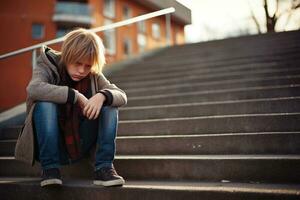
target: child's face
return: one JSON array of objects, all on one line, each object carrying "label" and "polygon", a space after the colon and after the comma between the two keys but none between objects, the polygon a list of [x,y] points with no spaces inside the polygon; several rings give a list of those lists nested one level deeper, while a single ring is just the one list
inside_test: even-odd
[{"label": "child's face", "polygon": [[90,60],[79,60],[79,61],[73,64],[69,64],[66,66],[67,70],[67,71],[69,75],[73,81],[79,81],[84,78],[89,74],[91,70],[92,64]]}]

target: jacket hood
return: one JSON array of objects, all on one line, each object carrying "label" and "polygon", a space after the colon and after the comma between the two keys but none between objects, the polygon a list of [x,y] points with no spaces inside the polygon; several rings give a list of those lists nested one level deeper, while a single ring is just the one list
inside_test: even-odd
[{"label": "jacket hood", "polygon": [[40,50],[40,55],[37,59],[37,64],[44,64],[50,68],[57,76],[58,78],[59,76],[58,67],[61,56],[61,52],[59,52],[45,45],[43,45]]}]

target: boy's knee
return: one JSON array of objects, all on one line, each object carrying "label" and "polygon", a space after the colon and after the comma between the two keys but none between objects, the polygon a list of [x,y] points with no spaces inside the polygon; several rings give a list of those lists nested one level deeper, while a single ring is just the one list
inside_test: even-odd
[{"label": "boy's knee", "polygon": [[110,116],[112,116],[117,117],[118,115],[118,109],[117,107],[107,106],[103,106],[101,110],[101,115]]},{"label": "boy's knee", "polygon": [[43,101],[39,101],[37,102],[35,107],[37,107],[43,109],[56,109],[57,107],[57,105],[56,104],[52,102]]},{"label": "boy's knee", "polygon": [[37,112],[41,113],[41,112],[47,115],[51,115],[53,113],[57,114],[57,104],[53,103],[54,102],[38,101],[35,106],[34,110],[35,114]]},{"label": "boy's knee", "polygon": [[114,113],[118,114],[116,113],[118,113],[118,108],[117,107],[107,106],[103,106],[101,112]]},{"label": "boy's knee", "polygon": [[57,131],[56,130],[57,118],[57,104],[56,104],[52,102],[38,101],[35,106],[33,116],[34,116],[33,121],[35,127],[39,127],[43,129],[43,134],[46,136],[56,137],[52,134]]}]

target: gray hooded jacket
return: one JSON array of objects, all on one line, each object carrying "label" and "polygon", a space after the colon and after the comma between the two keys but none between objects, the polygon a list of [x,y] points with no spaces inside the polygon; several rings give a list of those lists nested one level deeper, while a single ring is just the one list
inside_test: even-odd
[{"label": "gray hooded jacket", "polygon": [[[59,104],[64,104],[68,102],[76,103],[78,93],[73,89],[66,86],[59,86],[60,78],[57,67],[54,65],[59,63],[60,53],[46,46],[43,46],[40,51],[40,55],[37,60],[37,64],[33,71],[32,78],[26,89],[27,90],[26,109],[26,117],[25,122],[19,134],[14,153],[15,159],[34,165],[35,161],[34,157],[35,153],[35,147],[32,116],[36,101],[47,101]],[[116,107],[119,107],[127,104],[127,97],[124,91],[119,88],[114,84],[110,83],[102,73],[99,75],[90,74],[92,96],[98,92],[104,93],[107,99],[106,104]]]}]

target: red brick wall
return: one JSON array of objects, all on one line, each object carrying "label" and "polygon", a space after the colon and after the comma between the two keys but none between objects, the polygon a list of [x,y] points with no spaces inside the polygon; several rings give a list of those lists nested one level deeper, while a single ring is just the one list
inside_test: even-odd
[{"label": "red brick wall", "polygon": [[[1,37],[0,54],[6,53],[15,50],[22,48],[51,39],[55,38],[55,25],[51,22],[51,17],[53,13],[53,7],[55,4],[55,0],[44,0],[42,4],[41,1],[37,0],[23,1],[25,0],[16,0],[12,1],[1,1],[0,12],[1,25],[0,27]],[[26,97],[26,92],[25,88],[31,77],[32,70],[31,69],[31,53],[26,53],[0,61],[1,74],[0,75],[0,110],[6,109],[23,102]],[[31,36],[31,24],[34,22],[40,22],[44,24],[46,28],[45,31],[45,36],[43,40],[34,40]]]}]

